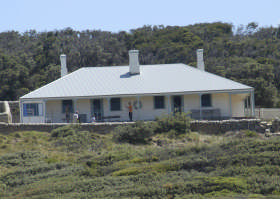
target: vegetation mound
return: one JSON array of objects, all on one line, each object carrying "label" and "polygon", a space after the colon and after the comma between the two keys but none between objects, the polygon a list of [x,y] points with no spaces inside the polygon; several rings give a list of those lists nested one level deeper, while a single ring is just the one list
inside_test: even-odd
[{"label": "vegetation mound", "polygon": [[158,132],[157,123],[169,123],[177,116],[169,116],[171,120],[161,119],[151,124],[144,122],[139,122],[129,128],[135,135],[146,131],[147,140],[140,139],[132,142],[126,140],[121,136],[121,143],[115,139],[119,129],[112,133],[104,135],[82,131],[76,126],[61,127],[49,133],[30,131],[13,133],[8,135],[0,134],[3,139],[0,145],[0,198],[7,198],[152,198],[280,198],[280,158],[279,154],[280,148],[280,137],[266,138],[257,136],[252,132],[246,130],[242,131],[242,137],[211,135],[189,132],[187,128],[183,131],[172,136],[168,134],[175,129],[161,129],[168,132]]},{"label": "vegetation mound", "polygon": [[134,124],[125,124],[117,127],[113,132],[113,137],[115,141],[122,142],[128,142],[133,144],[142,143],[146,143],[151,140],[152,136],[159,134],[167,134],[171,137],[176,137],[180,135],[185,134],[190,132],[190,117],[188,117],[186,113],[180,113],[179,112],[169,115],[164,115],[157,117],[155,121],[149,122],[138,121]]}]

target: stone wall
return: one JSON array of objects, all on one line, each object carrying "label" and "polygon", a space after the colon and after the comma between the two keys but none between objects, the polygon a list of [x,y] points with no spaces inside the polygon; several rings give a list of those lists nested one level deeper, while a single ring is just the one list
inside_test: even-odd
[{"label": "stone wall", "polygon": [[[6,123],[0,122],[0,133],[8,134],[9,133],[17,131],[35,131],[46,132],[50,132],[54,129],[63,126],[68,125],[70,124],[64,123],[60,123],[50,124],[46,123],[38,124],[40,123],[35,124],[11,123]],[[80,126],[81,130],[85,130],[102,134],[110,133],[109,132],[119,125],[127,123],[134,123],[132,122],[107,122],[105,123],[100,123],[92,124],[88,123],[80,124]]]},{"label": "stone wall", "polygon": [[[254,130],[263,134],[267,128],[273,131],[272,125],[262,121],[258,119],[243,119],[241,120],[233,120],[211,121],[191,121],[191,130],[196,131],[203,132],[209,134],[215,134],[224,133],[228,131],[243,130],[249,129],[250,130]],[[39,131],[44,131],[49,132],[53,129],[64,126],[69,124],[64,123],[48,124],[44,123],[40,124],[34,124],[12,123],[0,123],[0,133],[8,133],[16,131],[32,131],[30,130]],[[92,124],[88,123],[80,124],[81,129],[102,134],[108,133],[112,130],[117,126],[123,124],[129,124],[135,122],[106,122],[104,123],[100,123]]]},{"label": "stone wall", "polygon": [[7,113],[0,113],[0,122],[8,123],[9,119],[9,117]]},{"label": "stone wall", "polygon": [[245,130],[253,130],[261,133],[265,133],[265,129],[270,128],[268,123],[263,122],[259,119],[248,119],[234,120],[230,119],[232,120],[212,121],[192,121],[191,124],[191,129],[192,131],[196,131],[203,132],[209,134],[215,134],[224,133],[228,131]]}]

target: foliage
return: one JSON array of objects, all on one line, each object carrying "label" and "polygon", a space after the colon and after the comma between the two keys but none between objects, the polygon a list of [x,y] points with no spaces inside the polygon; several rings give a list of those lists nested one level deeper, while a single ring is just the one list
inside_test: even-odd
[{"label": "foliage", "polygon": [[170,115],[164,115],[156,118],[156,127],[155,132],[158,133],[169,132],[169,135],[175,135],[175,136],[189,132],[190,132],[190,117],[188,117],[186,113],[177,112]]},{"label": "foliage", "polygon": [[246,129],[245,134],[247,137],[256,137],[257,135],[257,133],[255,131],[247,130]]},{"label": "foliage", "polygon": [[157,117],[155,122],[148,122],[138,121],[134,124],[129,124],[121,125],[115,128],[113,132],[113,137],[115,141],[120,142],[127,142],[135,144],[138,143],[146,143],[150,141],[152,136],[158,133],[166,133],[170,138],[174,138],[186,133],[190,132],[190,117],[187,117],[187,114],[178,112],[168,115],[164,115]]},{"label": "foliage", "polygon": [[69,126],[65,126],[54,129],[51,133],[51,136],[56,138],[55,139],[56,143],[54,144],[57,146],[66,146],[66,150],[69,151],[78,151],[89,148],[94,144],[94,137],[93,139],[88,131],[79,131],[79,126],[77,125],[67,125]]},{"label": "foliage", "polygon": [[77,131],[75,126],[71,125],[66,125],[68,126],[63,126],[52,130],[51,135],[53,137],[64,137],[71,136],[75,135]]},{"label": "foliage", "polygon": [[[255,137],[251,131],[242,131],[243,137],[231,137],[208,135],[196,133],[187,134],[183,137],[175,137],[171,139],[165,134],[158,134],[162,140],[169,140],[170,142],[159,145],[151,142],[138,145],[127,143],[117,143],[112,141],[113,134],[99,135],[91,132],[81,133],[78,127],[66,127],[56,129],[53,134],[37,132],[17,132],[5,135],[0,133],[3,145],[7,145],[7,149],[0,149],[0,198],[61,198],[85,198],[89,199],[108,198],[159,198],[163,199],[170,198],[279,198],[280,192],[280,158],[279,154],[280,146],[280,138]],[[87,139],[94,142],[89,145],[84,139],[82,143],[86,148],[75,148],[71,151],[67,145],[74,142],[67,143],[66,139],[74,138],[79,141],[78,136],[87,134]]]},{"label": "foliage", "polygon": [[115,128],[113,132],[114,132],[114,140],[121,142],[127,142],[135,144],[138,143],[144,143],[148,142],[148,141],[153,134],[153,129],[149,126],[150,124],[142,121],[138,121],[134,124],[129,124],[121,125]]},{"label": "foliage", "polygon": [[94,30],[76,31],[70,28],[46,32],[38,32],[31,30],[21,33],[14,31],[0,32],[0,100],[16,100],[21,96],[58,78],[60,74],[60,67],[59,54],[67,54],[67,65],[70,72],[86,66],[104,66],[127,65],[128,61],[128,49],[139,49],[141,53],[140,64],[177,63],[184,63],[196,67],[196,56],[195,49],[203,48],[205,53],[205,62],[206,70],[248,85],[255,88],[256,105],[266,107],[279,106],[280,72],[280,55],[278,50],[280,46],[280,27],[259,27],[257,22],[251,22],[246,25],[242,25],[236,28],[227,23],[216,22],[214,23],[202,23],[186,26],[145,26],[126,32],[113,33],[105,31]]}]

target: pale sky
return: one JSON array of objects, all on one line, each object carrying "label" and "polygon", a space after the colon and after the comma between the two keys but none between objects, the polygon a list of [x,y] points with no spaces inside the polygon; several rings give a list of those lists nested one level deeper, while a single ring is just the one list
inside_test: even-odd
[{"label": "pale sky", "polygon": [[147,25],[175,25],[184,26],[199,23],[209,22],[209,23],[218,21],[232,23],[235,27],[241,24],[246,25],[250,22],[257,22],[260,26],[265,27],[272,26],[277,27],[280,23],[280,0],[137,0],[42,0],[0,0],[0,32],[13,30],[23,32],[34,28],[37,32],[59,30],[69,27],[75,30],[97,30],[117,32],[122,31],[127,31]]}]

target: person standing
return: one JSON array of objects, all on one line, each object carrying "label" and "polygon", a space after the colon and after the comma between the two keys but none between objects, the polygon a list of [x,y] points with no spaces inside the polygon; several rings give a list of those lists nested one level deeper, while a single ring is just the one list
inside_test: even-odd
[{"label": "person standing", "polygon": [[73,119],[74,123],[78,123],[79,121],[79,116],[78,111],[76,111],[73,116]]},{"label": "person standing", "polygon": [[95,123],[96,122],[96,118],[94,114],[91,119],[91,123]]},{"label": "person standing", "polygon": [[66,121],[68,124],[70,121],[70,109],[68,104],[65,109],[65,113],[66,117],[65,115]]},{"label": "person standing", "polygon": [[131,102],[128,103],[129,117],[130,121],[132,121],[133,115],[133,108]]}]

